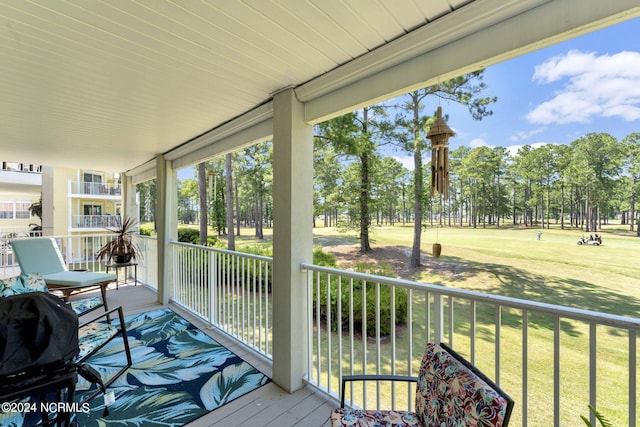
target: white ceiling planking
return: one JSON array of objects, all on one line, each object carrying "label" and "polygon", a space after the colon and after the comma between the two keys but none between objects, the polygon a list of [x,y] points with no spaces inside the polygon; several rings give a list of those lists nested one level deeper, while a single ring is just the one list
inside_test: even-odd
[{"label": "white ceiling planking", "polygon": [[[350,8],[359,20],[363,22],[371,32],[377,34],[379,37],[380,44],[390,41],[405,33],[405,29],[393,16],[389,14],[389,10],[378,0],[351,0],[348,4]],[[367,9],[367,15],[359,14],[358,11]],[[372,39],[368,45],[373,44],[376,40]]]},{"label": "white ceiling planking", "polygon": [[408,32],[428,22],[428,16],[418,7],[418,3],[426,3],[422,0],[408,0],[403,3],[403,7],[397,7],[397,0],[378,0],[382,5],[391,18],[395,20],[402,27],[404,32]]},{"label": "white ceiling planking", "polygon": [[[308,51],[310,46],[299,37],[293,37],[272,20],[267,18],[243,2],[222,2],[209,5],[207,15],[202,15],[213,25],[218,26],[220,30],[234,37],[228,43],[235,48],[241,46],[238,50],[244,56],[238,61],[257,73],[276,73],[282,70],[283,63],[297,74],[304,73],[303,79],[307,79],[313,77],[302,70],[317,67],[320,62],[318,55]],[[232,61],[239,53],[229,55]],[[239,14],[243,18],[233,17],[233,13]],[[273,90],[279,88],[274,86]]]},{"label": "white ceiling planking", "polygon": [[384,38],[368,25],[367,19],[363,17],[359,10],[355,8],[353,3],[349,1],[335,0],[311,0],[313,4],[322,9],[323,13],[327,14],[336,24],[340,28],[343,35],[356,41],[360,47],[360,52],[368,51],[384,43]]}]

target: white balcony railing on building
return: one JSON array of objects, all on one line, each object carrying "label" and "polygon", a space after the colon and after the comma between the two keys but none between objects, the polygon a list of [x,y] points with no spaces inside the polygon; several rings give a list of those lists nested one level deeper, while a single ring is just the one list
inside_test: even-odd
[{"label": "white balcony railing on building", "polygon": [[89,195],[96,196],[121,196],[122,192],[121,186],[117,184],[110,184],[89,182],[77,181],[69,181],[69,190],[71,194]]},{"label": "white balcony railing on building", "polygon": [[[589,415],[588,404],[592,404],[617,425],[635,426],[637,414],[637,345],[640,320],[559,306],[436,286],[304,264],[309,276],[309,384],[334,395],[339,394],[338,381],[342,374],[392,374],[417,376],[425,342],[434,340],[446,342],[468,358],[497,382],[516,402],[512,425],[566,426],[583,424],[579,415]],[[414,398],[413,386],[393,388],[388,384],[374,382],[365,388],[350,391],[346,399],[356,406],[373,408],[377,406],[407,408]]]},{"label": "white balcony railing on building", "polygon": [[110,228],[119,228],[120,215],[72,215],[71,224],[72,228],[99,228],[103,229]]},{"label": "white balcony railing on building", "polygon": [[42,173],[42,166],[33,164],[25,163],[21,163],[1,161],[0,166],[0,171],[12,171],[19,172],[38,173]]},{"label": "white balcony railing on building", "polygon": [[234,337],[262,355],[271,358],[272,339],[271,270],[272,259],[265,257],[181,243],[171,243],[171,250],[173,266],[173,278],[172,301],[193,312],[214,326]]}]

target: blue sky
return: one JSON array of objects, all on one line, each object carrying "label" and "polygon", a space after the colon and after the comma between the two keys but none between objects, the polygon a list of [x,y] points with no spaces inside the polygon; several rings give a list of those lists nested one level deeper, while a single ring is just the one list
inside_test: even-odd
[{"label": "blue sky", "polygon": [[[492,105],[493,115],[475,122],[465,108],[442,100],[443,113],[449,115],[448,124],[457,134],[450,139],[451,150],[461,146],[477,147],[482,145],[510,147],[515,150],[521,145],[568,144],[586,134],[605,132],[620,140],[632,132],[640,132],[640,19],[634,19],[486,68],[484,80],[488,87],[487,94],[498,96],[498,102]],[[405,166],[410,166],[404,154],[395,153]],[[434,111],[437,106],[425,105],[425,112]]]}]

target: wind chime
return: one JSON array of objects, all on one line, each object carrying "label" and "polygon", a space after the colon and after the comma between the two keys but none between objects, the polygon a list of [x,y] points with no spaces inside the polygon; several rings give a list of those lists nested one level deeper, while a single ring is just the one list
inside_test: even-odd
[{"label": "wind chime", "polygon": [[440,105],[437,110],[437,117],[426,136],[432,141],[431,181],[431,198],[437,192],[441,194],[445,200],[448,200],[449,194],[449,171],[448,148],[448,139],[455,134],[442,118],[442,110]]}]

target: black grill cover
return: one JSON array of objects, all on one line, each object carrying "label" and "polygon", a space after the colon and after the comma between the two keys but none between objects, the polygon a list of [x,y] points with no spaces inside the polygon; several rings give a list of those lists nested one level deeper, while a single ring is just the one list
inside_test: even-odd
[{"label": "black grill cover", "polygon": [[43,372],[70,363],[79,354],[78,339],[78,331],[79,323],[77,314],[56,296],[45,292],[33,292],[0,298],[0,376],[6,376],[29,372]]}]

